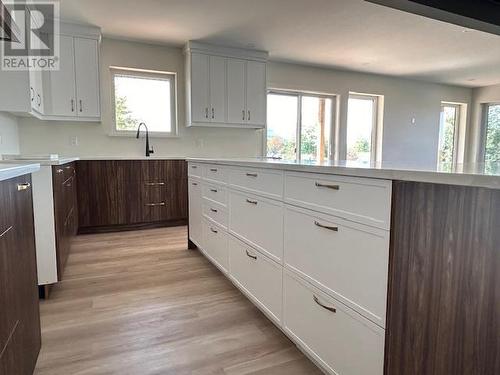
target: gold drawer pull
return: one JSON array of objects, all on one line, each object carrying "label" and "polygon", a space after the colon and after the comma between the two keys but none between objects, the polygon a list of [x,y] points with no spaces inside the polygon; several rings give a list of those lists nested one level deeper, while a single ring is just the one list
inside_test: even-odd
[{"label": "gold drawer pull", "polygon": [[338,232],[338,227],[330,226],[325,225],[318,222],[319,221],[314,221],[314,224],[319,227],[322,228],[337,232]]},{"label": "gold drawer pull", "polygon": [[256,173],[246,173],[246,176],[251,177],[256,177],[254,178],[258,177],[258,174]]},{"label": "gold drawer pull", "polygon": [[64,171],[65,170],[58,168],[60,169],[56,169],[56,173],[63,173]]},{"label": "gold drawer pull", "polygon": [[4,231],[1,233],[0,234],[0,238],[7,234],[13,227],[11,226],[9,227]]},{"label": "gold drawer pull", "polygon": [[32,186],[31,185],[30,183],[19,183],[21,184],[17,184],[17,191],[23,191],[28,189]]},{"label": "gold drawer pull", "polygon": [[167,204],[164,202],[161,202],[157,203],[146,203],[145,206],[152,207],[160,206],[164,206]]},{"label": "gold drawer pull", "polygon": [[315,186],[319,188],[326,188],[334,190],[340,190],[340,186],[338,185],[322,184],[324,183],[315,182]]},{"label": "gold drawer pull", "polygon": [[164,186],[165,184],[165,182],[145,182],[145,185],[148,186]]},{"label": "gold drawer pull", "polygon": [[253,260],[257,260],[257,256],[251,255],[248,251],[247,249],[246,251],[246,255],[250,258],[255,259]]},{"label": "gold drawer pull", "polygon": [[258,203],[258,202],[253,200],[247,199],[246,198],[246,202],[250,204],[257,205]]},{"label": "gold drawer pull", "polygon": [[327,305],[322,304],[317,296],[313,295],[314,302],[323,308],[331,312],[336,313],[337,311],[335,307],[325,306]]}]

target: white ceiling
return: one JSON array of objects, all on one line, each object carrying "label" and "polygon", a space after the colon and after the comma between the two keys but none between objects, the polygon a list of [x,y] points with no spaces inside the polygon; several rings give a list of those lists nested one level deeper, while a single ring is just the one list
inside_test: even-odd
[{"label": "white ceiling", "polygon": [[105,0],[61,0],[61,18],[65,21],[98,26],[102,28],[104,36],[180,46],[188,40],[196,40],[238,47],[252,46],[256,48],[269,51],[272,60],[293,62],[390,75],[468,86],[482,86],[500,83],[500,36],[480,32],[406,13],[359,0]]}]

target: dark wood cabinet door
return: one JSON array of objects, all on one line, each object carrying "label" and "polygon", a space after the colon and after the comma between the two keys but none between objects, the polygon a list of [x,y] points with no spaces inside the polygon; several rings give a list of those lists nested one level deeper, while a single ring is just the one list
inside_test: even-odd
[{"label": "dark wood cabinet door", "polygon": [[119,160],[117,161],[78,161],[77,165],[78,187],[78,213],[80,230],[86,232],[85,228],[140,226],[153,223],[161,225],[176,221],[182,222],[187,220],[187,169],[186,162],[182,160]]},{"label": "dark wood cabinet door", "polygon": [[500,190],[408,182],[394,182],[393,187],[393,210],[391,236],[388,313],[386,330],[386,375],[487,375],[500,374]]},{"label": "dark wood cabinet door", "polygon": [[36,261],[32,204],[31,179],[29,175],[0,182],[0,205],[2,213],[0,236],[0,307],[0,345],[2,345],[0,357],[0,373],[27,375],[33,372],[41,345]]}]

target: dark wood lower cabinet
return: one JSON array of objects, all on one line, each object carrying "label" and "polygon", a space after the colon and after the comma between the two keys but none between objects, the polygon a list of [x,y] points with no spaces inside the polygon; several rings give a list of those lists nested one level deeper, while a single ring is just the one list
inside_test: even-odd
[{"label": "dark wood lower cabinet", "polygon": [[64,269],[70,250],[71,240],[77,234],[78,228],[77,184],[76,168],[75,163],[67,163],[69,164],[53,166],[53,189],[56,249],[58,280],[62,280]]},{"label": "dark wood lower cabinet", "polygon": [[157,226],[182,225],[187,223],[187,166],[185,160],[104,160],[100,161],[77,161],[78,187],[79,227],[80,233],[133,229]]},{"label": "dark wood lower cabinet", "polygon": [[395,182],[393,186],[393,204],[390,273],[386,344],[385,375],[489,375],[500,374],[500,190],[406,182]]},{"label": "dark wood lower cabinet", "polygon": [[31,375],[34,370],[41,344],[40,320],[38,296],[36,258],[35,249],[32,202],[31,181],[31,176],[27,175],[0,182],[0,374],[11,375]]}]

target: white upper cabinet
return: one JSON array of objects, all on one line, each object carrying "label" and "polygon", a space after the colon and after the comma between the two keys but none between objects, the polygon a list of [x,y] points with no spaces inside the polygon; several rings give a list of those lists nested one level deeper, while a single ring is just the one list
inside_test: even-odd
[{"label": "white upper cabinet", "polygon": [[75,72],[77,108],[77,112],[78,116],[89,117],[100,117],[99,74],[98,41],[94,39],[80,38],[76,37],[74,40]]},{"label": "white upper cabinet", "polygon": [[193,122],[209,122],[209,108],[210,104],[209,89],[210,91],[209,82],[209,56],[207,55],[197,53],[193,53],[190,57],[191,67],[190,66],[191,84],[190,90],[191,94],[190,96],[191,102],[191,117]]},{"label": "white upper cabinet", "polygon": [[246,120],[248,124],[260,126],[265,126],[266,120],[266,64],[261,62],[251,61],[246,62],[246,105],[247,113]]},{"label": "white upper cabinet", "polygon": [[237,124],[245,123],[246,118],[246,87],[245,83],[246,77],[246,64],[245,60],[235,59],[228,59],[227,64],[227,103],[228,101],[227,117],[228,123]]},{"label": "white upper cabinet", "polygon": [[205,126],[261,128],[265,126],[266,114],[266,66],[267,52],[220,47],[194,42],[189,42],[185,48],[186,60],[187,126]]},{"label": "white upper cabinet", "polygon": [[225,122],[226,114],[226,60],[224,57],[214,56],[210,56],[210,100],[211,106],[210,111],[210,122]]},{"label": "white upper cabinet", "polygon": [[59,70],[49,71],[49,77],[48,84],[46,88],[46,92],[49,97],[45,114],[55,116],[76,116],[75,79],[74,48],[74,38],[70,36],[64,36],[60,35],[60,63]]},{"label": "white upper cabinet", "polygon": [[43,120],[60,121],[90,121],[97,122],[101,121],[100,100],[99,69],[99,50],[100,32],[98,28],[61,23],[59,39],[59,70],[0,71],[0,87],[13,87],[13,90],[4,90],[5,94],[0,91],[0,111],[5,111],[20,115],[28,114]]}]

